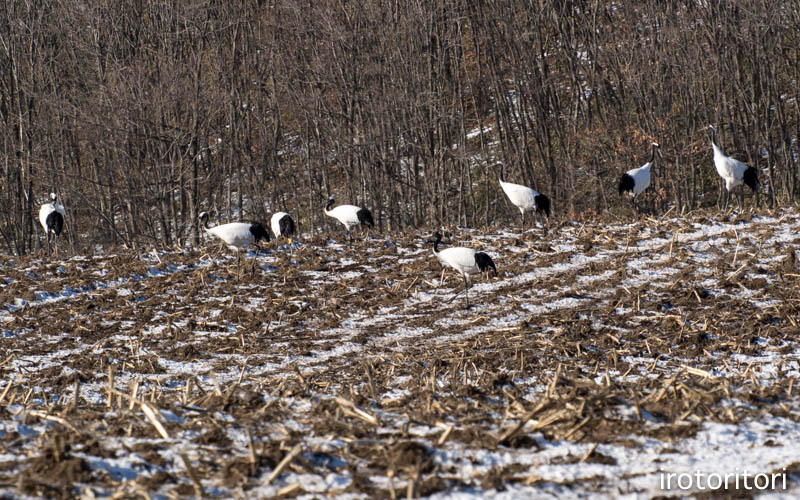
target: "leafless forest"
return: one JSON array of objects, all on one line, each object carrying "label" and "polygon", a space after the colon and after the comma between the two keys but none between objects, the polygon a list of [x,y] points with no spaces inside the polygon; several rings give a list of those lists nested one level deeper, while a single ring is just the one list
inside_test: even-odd
[{"label": "leafless forest", "polygon": [[713,167],[705,125],[720,125],[722,147],[730,154],[758,168],[762,183],[761,204],[772,207],[796,202],[798,195],[800,40],[800,2],[755,0],[630,1],[620,2],[538,0],[316,1],[61,1],[21,0],[0,5],[0,108],[1,120],[0,242],[4,253],[25,254],[41,248],[42,232],[35,221],[39,202],[56,190],[67,209],[66,244],[76,253],[97,244],[168,247],[192,243],[197,237],[197,212],[209,209],[220,222],[243,216],[260,220],[276,209],[292,211],[305,232],[326,227],[321,208],[327,195],[371,208],[382,230],[439,224],[488,225],[517,216],[498,188],[492,162],[505,160],[510,178],[549,194],[557,218],[596,213],[625,214],[631,209],[617,197],[615,181],[620,172],[644,163],[651,139],[663,144],[647,206],[655,212],[717,205],[721,187]]}]

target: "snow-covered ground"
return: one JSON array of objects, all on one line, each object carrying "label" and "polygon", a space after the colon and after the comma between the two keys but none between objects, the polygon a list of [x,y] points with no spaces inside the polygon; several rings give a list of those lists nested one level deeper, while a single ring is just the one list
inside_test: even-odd
[{"label": "snow-covered ground", "polygon": [[274,496],[356,498],[426,496],[437,498],[626,497],[679,496],[724,488],[781,499],[800,495],[800,432],[798,318],[800,272],[795,261],[800,215],[792,209],[750,216],[700,215],[622,223],[567,223],[542,231],[456,229],[444,241],[489,252],[500,270],[498,278],[476,277],[465,309],[461,278],[448,269],[443,283],[426,234],[376,235],[348,247],[340,234],[250,256],[237,281],[235,257],[213,245],[184,252],[77,256],[61,260],[0,257],[0,488],[12,497],[85,495],[261,497]]}]

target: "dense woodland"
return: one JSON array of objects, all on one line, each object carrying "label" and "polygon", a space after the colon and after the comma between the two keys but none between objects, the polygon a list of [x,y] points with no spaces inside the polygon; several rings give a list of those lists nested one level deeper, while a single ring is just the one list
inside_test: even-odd
[{"label": "dense woodland", "polygon": [[707,124],[718,124],[722,149],[759,170],[762,206],[774,207],[798,202],[800,145],[800,0],[583,1],[539,0],[415,0],[111,1],[16,0],[0,5],[0,176],[0,248],[3,253],[25,254],[41,249],[43,232],[36,219],[39,205],[54,190],[68,211],[63,244],[77,252],[103,245],[171,247],[197,243],[197,213],[206,209],[218,223],[242,218],[263,220],[274,210],[292,211],[304,232],[334,228],[321,211],[328,196],[370,208],[381,230],[460,224],[478,227],[518,219],[518,213],[499,190],[494,162],[505,161],[507,180],[530,185],[551,197],[555,217],[632,214],[630,205],[616,193],[619,174],[648,160],[651,140],[662,144],[646,206],[652,213],[718,206],[722,185],[713,167]]}]

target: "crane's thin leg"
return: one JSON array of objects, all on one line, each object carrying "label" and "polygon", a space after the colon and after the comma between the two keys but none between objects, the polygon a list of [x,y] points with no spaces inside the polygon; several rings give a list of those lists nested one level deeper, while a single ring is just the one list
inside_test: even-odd
[{"label": "crane's thin leg", "polygon": [[239,282],[240,278],[240,267],[241,255],[241,251],[237,251],[237,283]]},{"label": "crane's thin leg", "polygon": [[543,226],[543,236],[546,237],[548,233],[548,221],[545,215],[543,214],[542,213],[541,218]]},{"label": "crane's thin leg", "polygon": [[446,268],[444,267],[442,267],[442,270],[439,282],[440,286],[443,284],[443,280]]},{"label": "crane's thin leg", "polygon": [[[461,291],[459,291],[452,297],[447,301],[448,304],[454,301],[461,293]],[[464,291],[466,294],[467,286],[467,280],[465,275],[461,275],[465,278],[464,279],[465,284]],[[467,297],[467,302],[468,300],[468,295]]]},{"label": "crane's thin leg", "polygon": [[521,234],[524,234],[525,230],[525,212],[523,211],[521,211]]},{"label": "crane's thin leg", "polygon": [[462,276],[464,277],[465,288],[464,293],[465,291],[466,310],[470,308],[468,293],[469,285],[468,280],[466,274]]},{"label": "crane's thin leg", "polygon": [[255,276],[255,269],[260,248],[261,247],[256,246],[256,251],[253,259],[252,260],[251,275]]}]

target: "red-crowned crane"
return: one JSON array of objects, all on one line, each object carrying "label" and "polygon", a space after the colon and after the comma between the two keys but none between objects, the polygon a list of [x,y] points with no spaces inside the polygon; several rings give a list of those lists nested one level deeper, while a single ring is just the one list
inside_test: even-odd
[{"label": "red-crowned crane", "polygon": [[237,280],[239,279],[241,255],[240,251],[261,240],[269,241],[270,237],[268,232],[262,224],[257,222],[236,222],[224,224],[213,227],[209,227],[208,222],[209,217],[207,212],[202,212],[199,216],[201,222],[204,230],[209,234],[221,240],[231,248],[237,252]]},{"label": "red-crowned crane", "polygon": [[50,242],[53,235],[55,238],[56,256],[58,253],[58,238],[62,231],[66,215],[64,207],[57,202],[57,197],[56,193],[51,193],[50,196],[52,202],[43,204],[40,208],[39,213],[39,220],[46,234],[47,238],[48,254],[50,254],[51,250]]},{"label": "red-crowned crane", "polygon": [[290,214],[283,212],[277,212],[272,215],[270,225],[276,240],[282,236],[283,237],[287,238],[289,245],[292,241],[292,237],[294,234],[296,229],[294,221]]},{"label": "red-crowned crane", "polygon": [[650,160],[640,167],[629,170],[623,174],[620,178],[618,189],[621,196],[625,193],[630,193],[632,202],[638,213],[638,195],[642,193],[650,184],[651,176],[651,167],[654,165],[656,156],[656,149],[660,147],[658,143],[654,142],[651,144],[652,150]]},{"label": "red-crowned crane", "polygon": [[501,187],[510,201],[521,211],[522,229],[524,233],[525,227],[525,213],[529,211],[534,211],[534,216],[539,215],[543,216],[542,217],[545,234],[547,230],[546,222],[544,216],[550,217],[550,201],[548,197],[531,188],[523,185],[511,183],[504,180],[505,166],[504,162],[499,162],[495,165],[500,168],[499,181]]},{"label": "red-crowned crane", "polygon": [[468,294],[468,290],[471,286],[471,275],[492,270],[494,275],[497,276],[497,270],[494,263],[489,255],[483,252],[479,252],[471,248],[461,247],[452,247],[441,250],[438,249],[442,239],[442,235],[438,230],[434,234],[433,247],[433,252],[441,264],[444,266],[450,267],[463,276],[465,286],[464,290],[465,294],[466,308],[470,308]]},{"label": "red-crowned crane", "polygon": [[[708,126],[711,132],[711,142],[713,153],[713,159],[718,174],[725,181],[726,194],[724,206],[727,210],[730,195],[736,186],[744,184],[751,188],[756,198],[756,204],[758,204],[758,191],[759,183],[756,169],[726,155],[717,145],[715,141],[716,129],[712,124]],[[744,206],[743,193],[740,196],[740,205]]]},{"label": "red-crowned crane", "polygon": [[353,226],[362,225],[366,225],[371,228],[374,227],[374,221],[371,212],[367,209],[352,205],[340,205],[334,208],[331,208],[335,202],[335,198],[331,196],[326,205],[324,212],[326,215],[336,219],[344,225],[348,234],[350,245],[353,239],[350,230]]}]

